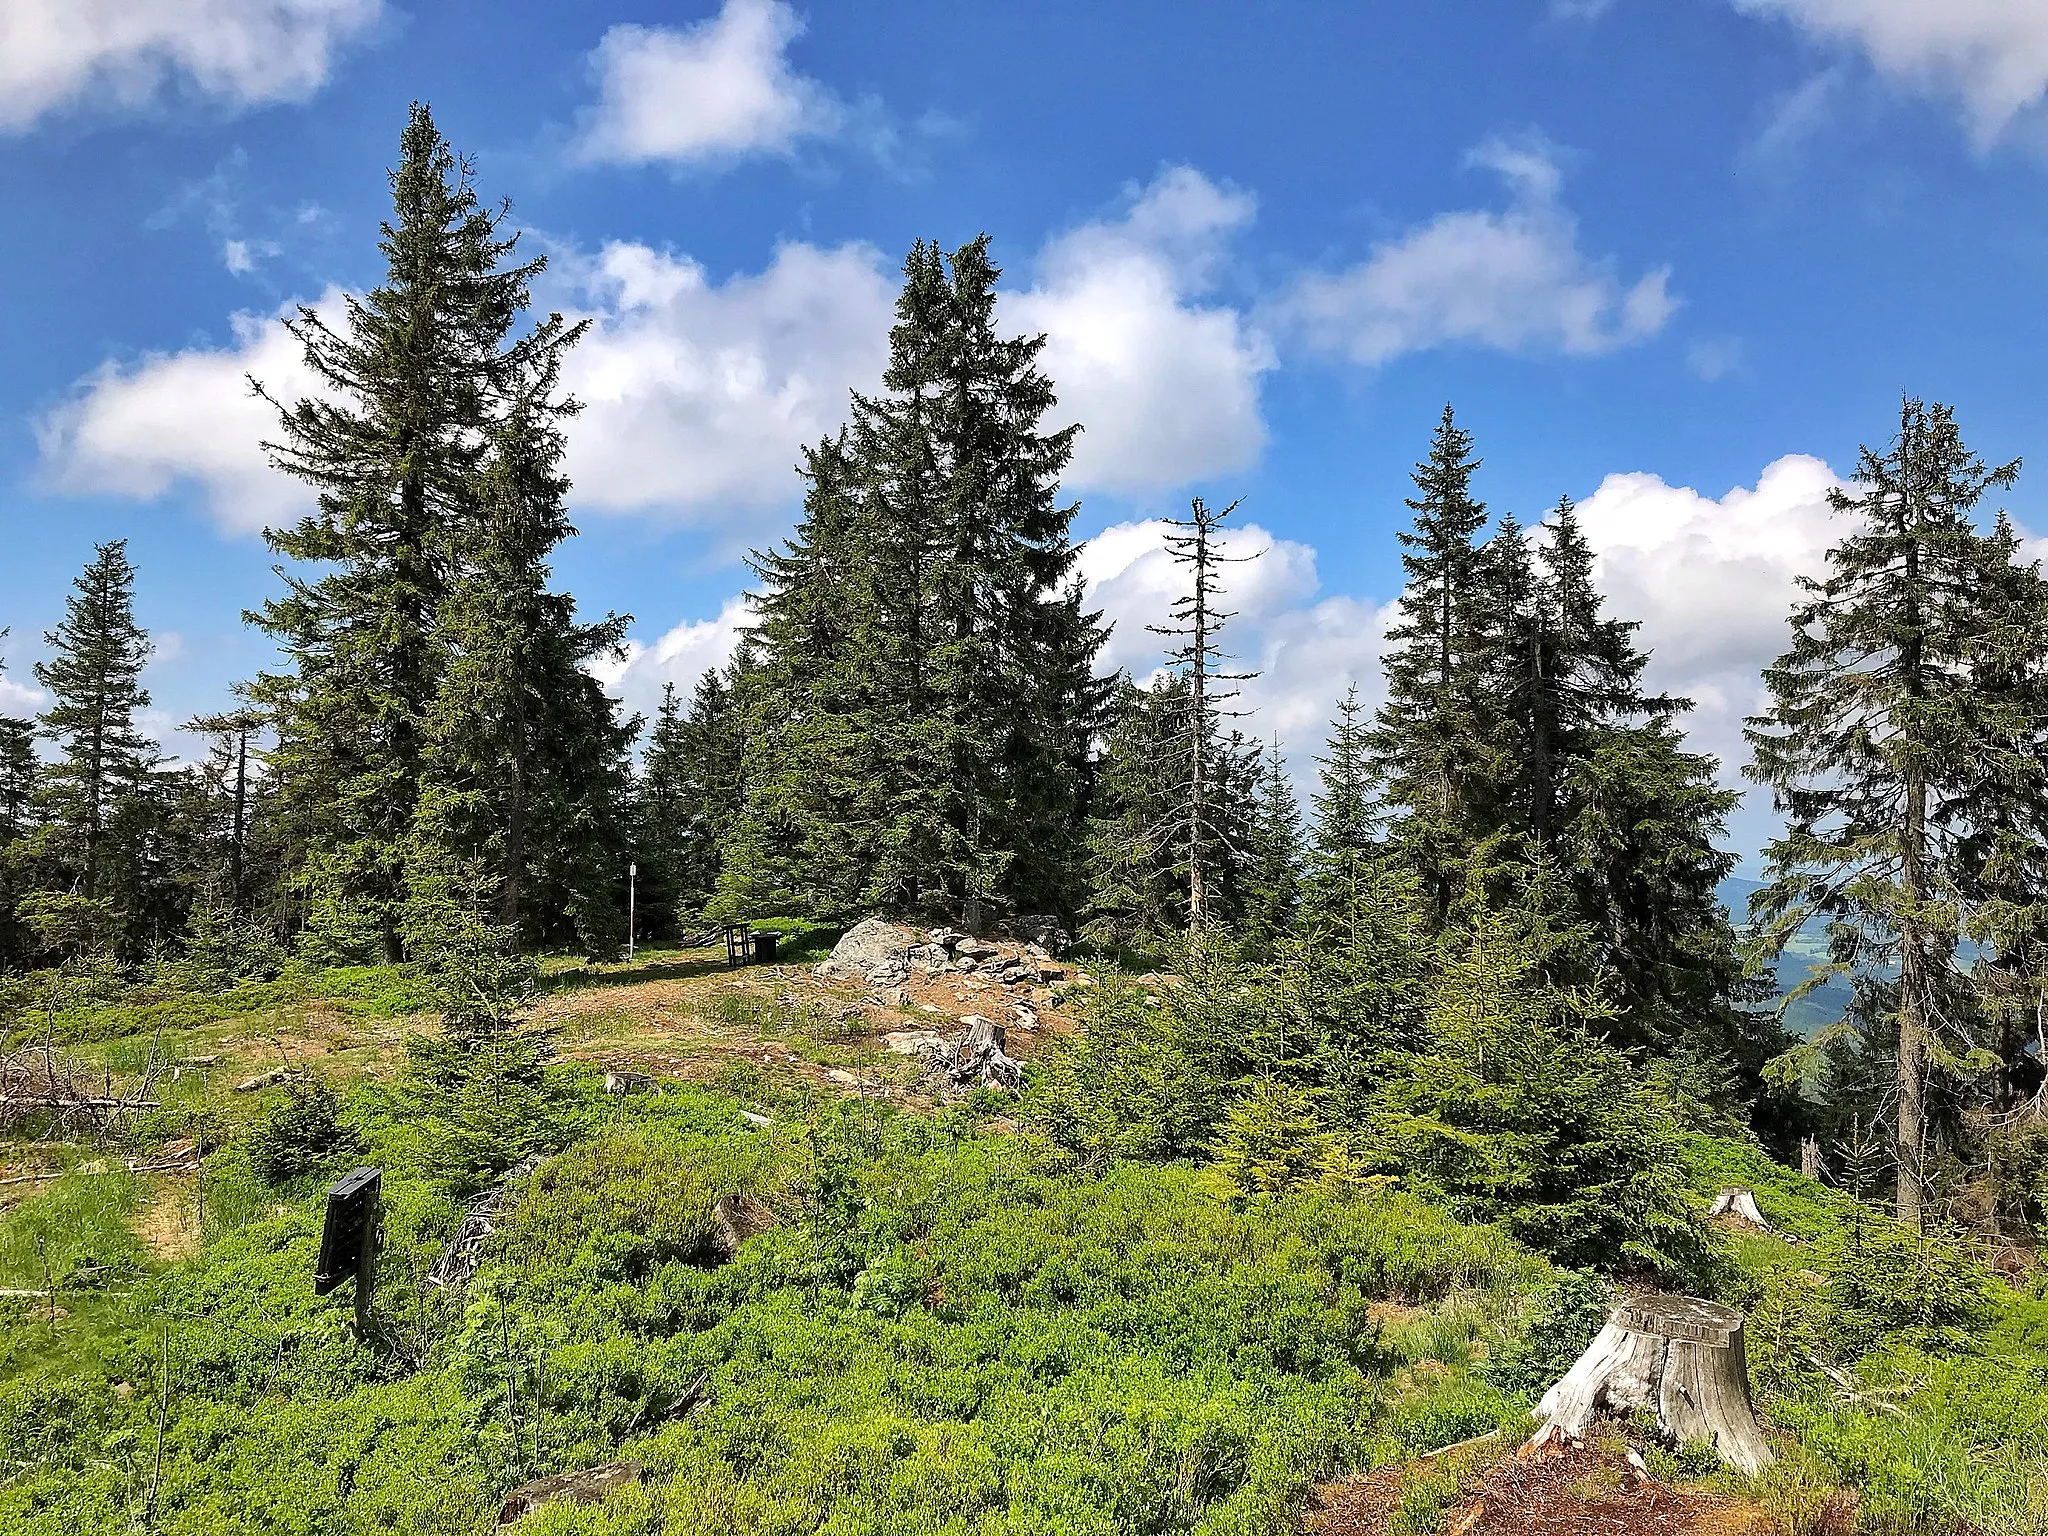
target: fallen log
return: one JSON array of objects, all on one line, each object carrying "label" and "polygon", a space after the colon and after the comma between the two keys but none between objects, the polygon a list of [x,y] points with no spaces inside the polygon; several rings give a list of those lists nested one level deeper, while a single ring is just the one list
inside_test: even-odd
[{"label": "fallen log", "polygon": [[233,1092],[244,1093],[256,1091],[284,1082],[292,1075],[289,1068],[279,1067],[253,1076],[234,1085]]},{"label": "fallen log", "polygon": [[1565,1441],[1583,1440],[1602,1411],[1653,1413],[1661,1433],[1675,1446],[1691,1442],[1707,1442],[1729,1464],[1753,1476],[1775,1459],[1757,1423],[1749,1391],[1742,1315],[1733,1308],[1682,1296],[1650,1295],[1633,1298],[1620,1306],[1571,1370],[1545,1394],[1536,1411],[1543,1424],[1524,1449],[1525,1455]]},{"label": "fallen log", "polygon": [[59,1094],[0,1094],[0,1108],[40,1108],[66,1110],[88,1109],[105,1110],[124,1110],[140,1108],[161,1108],[160,1101],[138,1098],[65,1096]]}]

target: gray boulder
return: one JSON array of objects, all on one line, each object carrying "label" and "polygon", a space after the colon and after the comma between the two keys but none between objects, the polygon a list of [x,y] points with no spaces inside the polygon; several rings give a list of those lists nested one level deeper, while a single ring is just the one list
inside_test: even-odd
[{"label": "gray boulder", "polygon": [[818,967],[819,973],[827,976],[867,981],[887,978],[879,984],[894,984],[908,977],[911,949],[918,939],[912,931],[882,919],[871,917],[854,926],[839,939],[827,960]]}]

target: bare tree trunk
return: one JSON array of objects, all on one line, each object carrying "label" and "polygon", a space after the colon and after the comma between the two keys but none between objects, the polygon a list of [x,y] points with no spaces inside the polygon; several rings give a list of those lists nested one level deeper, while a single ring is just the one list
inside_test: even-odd
[{"label": "bare tree trunk", "polygon": [[1190,889],[1189,918],[1191,931],[1198,931],[1205,925],[1207,902],[1204,865],[1206,817],[1208,612],[1207,607],[1208,531],[1205,525],[1198,530],[1193,639],[1190,811]]}]

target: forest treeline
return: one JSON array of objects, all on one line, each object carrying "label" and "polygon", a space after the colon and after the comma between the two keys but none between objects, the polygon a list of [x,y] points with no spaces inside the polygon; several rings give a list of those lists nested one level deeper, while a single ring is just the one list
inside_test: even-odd
[{"label": "forest treeline", "polygon": [[[1890,1181],[1902,1217],[1977,1200],[1983,1220],[2033,1220],[2045,1162],[2035,1124],[2048,979],[2048,585],[1990,495],[2017,472],[1977,460],[1944,407],[1909,400],[1837,500],[1842,538],[1803,584],[1746,765],[1785,819],[1752,913],[1722,909],[1731,794],[1683,734],[1688,700],[1651,691],[1635,620],[1607,612],[1569,499],[1525,527],[1480,503],[1475,443],[1447,407],[1416,469],[1382,704],[1335,698],[1309,807],[1239,701],[1228,646],[1226,510],[1196,502],[1170,538],[1187,595],[1158,621],[1170,663],[1149,679],[1101,672],[1106,626],[1085,600],[1060,482],[1081,425],[1063,422],[1037,339],[1002,334],[988,240],[910,251],[882,378],[802,460],[803,514],[790,538],[753,556],[753,617],[732,659],[642,721],[623,712],[593,674],[621,652],[627,619],[583,617],[549,572],[570,527],[562,460],[576,410],[560,379],[582,325],[528,312],[537,272],[422,107],[402,140],[376,288],[288,323],[322,392],[276,405],[271,460],[313,492],[314,511],[269,533],[283,584],[248,620],[273,641],[278,661],[189,728],[214,744],[202,762],[171,764],[141,727],[150,641],[133,616],[137,574],[118,540],[95,551],[33,670],[49,704],[35,720],[0,719],[0,963],[18,978],[165,968],[207,987],[304,964],[403,963],[434,971],[565,946],[608,957],[625,943],[630,862],[645,936],[735,919],[904,915],[980,928],[1026,914],[1058,913],[1103,952],[1171,966],[1187,979],[1162,1006],[1112,988],[1048,1100],[1074,1146],[1162,1151],[1212,1147],[1252,1183],[1308,1168],[1431,1167],[1442,1186],[1537,1212],[1542,1247],[1583,1257],[1583,1235],[1682,1268],[1680,1194],[1655,1177],[1676,1126],[1747,1121],[1781,1154],[1810,1134],[1859,1194]],[[1766,976],[1771,956],[1816,922],[1855,994],[1849,1017],[1803,1042],[1781,1029]]]}]

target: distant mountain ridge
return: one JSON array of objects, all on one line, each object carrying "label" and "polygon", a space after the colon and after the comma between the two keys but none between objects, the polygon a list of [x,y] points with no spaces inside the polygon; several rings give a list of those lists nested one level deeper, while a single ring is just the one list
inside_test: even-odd
[{"label": "distant mountain ridge", "polygon": [[[1853,992],[1847,977],[1833,977],[1786,1009],[1785,1022],[1794,1033],[1805,1037],[1845,1016]],[[1825,920],[1815,919],[1805,924],[1776,962],[1777,996],[1782,997],[1802,983],[1826,958]],[[1749,896],[1763,887],[1763,882],[1731,876],[1721,882],[1716,892],[1738,928],[1747,924]]]}]

